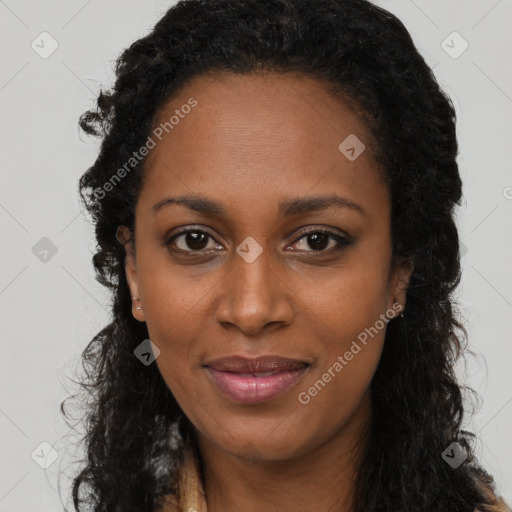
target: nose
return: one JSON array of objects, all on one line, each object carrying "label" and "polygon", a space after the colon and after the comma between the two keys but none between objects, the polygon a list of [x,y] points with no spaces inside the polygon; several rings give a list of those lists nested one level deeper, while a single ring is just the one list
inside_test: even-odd
[{"label": "nose", "polygon": [[230,325],[236,326],[247,335],[254,335],[268,325],[281,326],[288,325],[292,322],[294,314],[293,303],[293,293],[286,282],[285,277],[280,274],[276,265],[271,265],[271,258],[265,250],[250,264],[237,254],[235,254],[226,275],[219,284],[220,297],[217,302],[215,316],[217,321],[226,328]]}]

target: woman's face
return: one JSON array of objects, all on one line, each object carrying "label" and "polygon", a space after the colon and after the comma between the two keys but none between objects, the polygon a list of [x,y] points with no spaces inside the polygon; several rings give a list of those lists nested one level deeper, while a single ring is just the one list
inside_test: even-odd
[{"label": "woman's face", "polygon": [[[152,132],[145,179],[136,207],[135,258],[127,250],[126,271],[132,295],[141,299],[132,305],[134,317],[147,323],[150,339],[161,351],[156,360],[160,373],[203,442],[233,455],[254,455],[267,460],[283,460],[301,456],[362,427],[370,417],[368,389],[382,351],[387,318],[398,315],[405,304],[405,287],[412,269],[405,264],[391,268],[390,196],[373,160],[371,142],[359,118],[315,79],[293,74],[238,75],[219,73],[194,79],[160,112],[159,121],[166,123]],[[277,356],[257,364],[249,360],[265,356]],[[188,201],[171,202],[170,198],[184,198]]]}]

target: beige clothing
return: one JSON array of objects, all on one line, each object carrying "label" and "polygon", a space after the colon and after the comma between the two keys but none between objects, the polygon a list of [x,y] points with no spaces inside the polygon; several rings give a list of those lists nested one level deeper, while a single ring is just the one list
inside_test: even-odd
[{"label": "beige clothing", "polygon": [[[180,473],[179,496],[176,497],[171,495],[167,496],[159,512],[207,512],[206,501],[205,497],[197,460],[191,447],[188,444],[185,449],[184,457],[184,465]],[[512,512],[512,510],[501,498],[497,498],[491,490],[486,487],[485,492],[494,503],[491,507],[484,510],[474,512]]]},{"label": "beige clothing", "polygon": [[191,447],[187,443],[184,453],[184,463],[179,476],[179,496],[170,495],[166,497],[159,512],[207,512],[205,497],[197,460]]}]

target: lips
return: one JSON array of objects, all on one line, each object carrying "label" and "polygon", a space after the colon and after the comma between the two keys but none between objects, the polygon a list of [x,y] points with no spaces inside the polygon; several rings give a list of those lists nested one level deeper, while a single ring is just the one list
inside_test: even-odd
[{"label": "lips", "polygon": [[222,393],[226,397],[233,401],[243,404],[254,404],[272,399],[283,394],[295,385],[302,377],[310,366],[308,362],[276,356],[264,356],[252,359],[237,356],[233,356],[210,361],[204,365],[209,378]]},{"label": "lips", "polygon": [[258,375],[258,374],[273,373],[287,371],[299,370],[308,365],[306,362],[277,356],[263,356],[252,359],[245,358],[238,356],[232,356],[211,361],[204,365],[218,371]]}]

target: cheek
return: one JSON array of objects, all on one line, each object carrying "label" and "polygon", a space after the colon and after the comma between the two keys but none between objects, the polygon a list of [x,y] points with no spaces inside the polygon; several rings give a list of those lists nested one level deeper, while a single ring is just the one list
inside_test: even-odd
[{"label": "cheek", "polygon": [[300,276],[300,282],[289,281],[297,293],[299,302],[307,306],[306,310],[314,312],[316,320],[324,324],[335,337],[339,336],[342,341],[355,336],[364,329],[374,324],[381,314],[385,312],[388,302],[388,272],[387,261],[383,261],[370,253],[359,251],[345,261],[343,265],[331,268],[327,273],[304,274]]},{"label": "cheek", "polygon": [[316,326],[317,353],[320,362],[308,382],[310,387],[300,389],[305,393],[299,403],[308,403],[312,411],[318,410],[337,402],[341,406],[336,408],[333,420],[338,421],[340,416],[345,414],[356,406],[370,383],[379,361],[383,346],[387,324],[385,317],[388,295],[386,262],[371,255],[361,253],[347,261],[345,266],[332,270],[330,275],[322,280],[320,285],[310,286],[303,280],[304,289],[308,290],[300,298],[315,320]]},{"label": "cheek", "polygon": [[173,340],[173,347],[179,350],[179,342],[191,339],[195,336],[195,331],[205,320],[205,308],[215,290],[215,285],[219,278],[214,272],[198,271],[199,267],[170,264],[169,259],[161,256],[155,257],[149,257],[142,263],[142,257],[139,273],[139,280],[144,300],[143,308],[146,322],[151,339],[158,344],[167,345],[169,340]]},{"label": "cheek", "polygon": [[171,266],[168,262],[160,262],[154,257],[149,265],[141,265],[139,277],[143,290],[145,319],[150,339],[159,347],[160,353],[156,363],[167,385],[182,408],[188,410],[187,403],[202,402],[196,388],[194,372],[198,363],[196,347],[204,342],[204,334],[213,327],[214,317],[210,307],[212,295],[220,277],[213,272],[205,273],[200,277],[191,275],[198,270],[193,267],[186,268],[176,265]]},{"label": "cheek", "polygon": [[316,331],[318,364],[307,381],[297,392],[297,413],[305,432],[313,432],[313,438],[334,434],[340,425],[345,425],[360,407],[364,401],[381,356],[387,324],[381,317],[385,312],[386,302],[386,292],[385,279],[378,273],[369,272],[365,275],[351,273],[333,280],[325,289],[325,295],[315,294],[307,304],[315,314],[318,323],[329,327],[327,336],[319,336],[320,332],[327,332],[321,327]]}]

